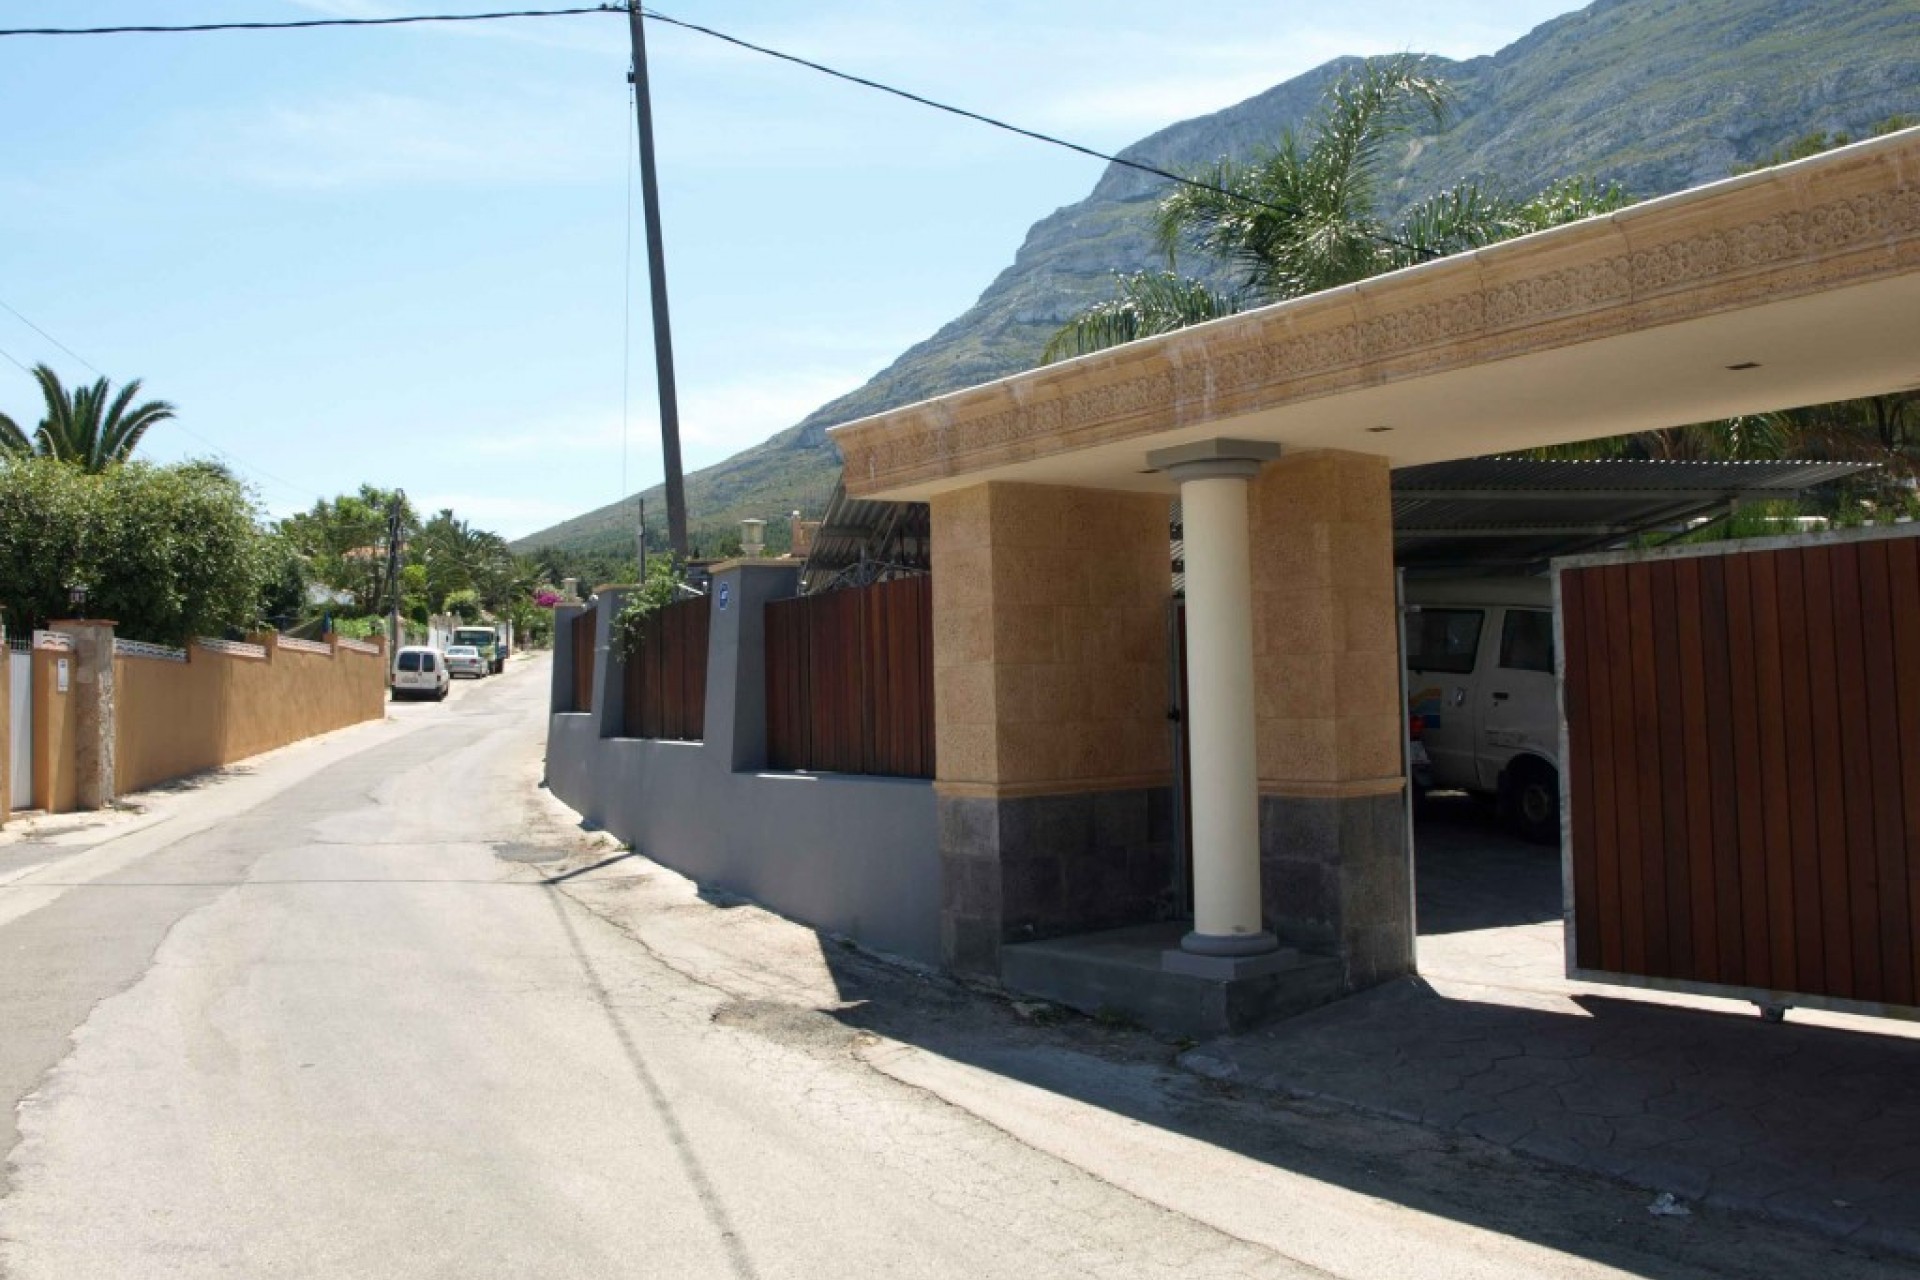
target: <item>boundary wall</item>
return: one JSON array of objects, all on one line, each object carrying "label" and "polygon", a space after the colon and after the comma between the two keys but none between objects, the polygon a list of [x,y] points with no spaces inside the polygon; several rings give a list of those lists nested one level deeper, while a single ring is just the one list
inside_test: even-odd
[{"label": "boundary wall", "polygon": [[[34,633],[31,662],[33,759],[31,797],[9,795],[7,770],[0,768],[0,824],[16,800],[48,814],[102,808],[118,796],[237,761],[313,736],[385,716],[388,665],[384,645],[335,638],[324,644],[265,634],[243,643],[200,639],[184,650],[115,640],[111,621],[54,622],[52,630]],[[0,726],[6,719],[12,690],[0,679]]]},{"label": "boundary wall", "polygon": [[[623,721],[624,662],[609,625],[624,601],[625,588],[602,587],[594,609],[562,605],[556,611],[546,782],[556,797],[648,857],[705,884],[738,893],[812,927],[848,935],[873,948],[931,964],[940,964],[941,865],[933,784],[929,780],[828,773],[772,772],[767,769],[765,605],[792,596],[798,582],[795,562],[737,561],[714,568],[709,631],[704,741],[692,742],[631,738]],[[575,627],[593,627],[591,708],[575,711]]]}]

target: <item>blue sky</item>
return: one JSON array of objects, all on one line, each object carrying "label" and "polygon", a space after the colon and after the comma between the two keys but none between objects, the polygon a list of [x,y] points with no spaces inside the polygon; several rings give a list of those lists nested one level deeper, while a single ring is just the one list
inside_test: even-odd
[{"label": "blue sky", "polygon": [[[403,486],[425,510],[450,505],[477,524],[516,537],[656,482],[660,474],[644,260],[635,190],[630,333],[625,284],[632,146],[624,18],[592,15],[529,22],[292,33],[0,40],[0,299],[117,382],[136,376],[182,411],[142,446],[152,459],[224,455],[279,515],[366,482]],[[691,471],[756,443],[861,382],[965,308],[1011,259],[1029,223],[1088,192],[1102,165],[653,23],[649,37],[686,465]],[[947,0],[939,5],[888,0],[659,0],[662,12],[1113,151],[1159,127],[1229,105],[1338,55],[1418,50],[1462,58],[1491,52],[1576,4],[1569,0],[1350,0],[1346,3]],[[184,22],[540,7],[541,0],[0,0],[0,26]],[[72,383],[93,372],[6,310],[0,310],[0,352],[28,366],[44,359]],[[0,411],[37,421],[39,398],[26,374],[0,358]]]}]

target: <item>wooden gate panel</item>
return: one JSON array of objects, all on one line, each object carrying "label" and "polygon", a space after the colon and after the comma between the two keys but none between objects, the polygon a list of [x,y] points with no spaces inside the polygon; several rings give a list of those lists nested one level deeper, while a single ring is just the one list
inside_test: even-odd
[{"label": "wooden gate panel", "polygon": [[1920,722],[1920,538],[1873,533],[1805,544],[1575,563],[1560,570],[1569,874],[1574,896],[1572,964],[1578,972],[1726,991],[1825,999],[1855,1007],[1912,1009],[1920,1002],[1920,747],[1909,728]]},{"label": "wooden gate panel", "polygon": [[595,672],[595,637],[596,615],[595,610],[586,610],[575,616],[570,631],[573,665],[572,710],[576,712],[590,712],[592,705],[592,691]]},{"label": "wooden gate panel", "polygon": [[934,748],[931,578],[922,576],[771,603],[766,606],[768,753],[772,768],[913,777],[934,776]]}]

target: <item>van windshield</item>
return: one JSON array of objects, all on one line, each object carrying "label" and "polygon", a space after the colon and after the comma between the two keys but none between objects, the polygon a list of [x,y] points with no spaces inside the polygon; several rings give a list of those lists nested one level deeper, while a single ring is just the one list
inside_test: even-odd
[{"label": "van windshield", "polygon": [[418,672],[421,668],[421,654],[413,651],[404,651],[398,655],[397,664],[398,670],[405,672]]},{"label": "van windshield", "polygon": [[1409,670],[1464,674],[1473,672],[1484,616],[1482,610],[1431,608],[1423,607],[1408,615],[1407,636]]}]

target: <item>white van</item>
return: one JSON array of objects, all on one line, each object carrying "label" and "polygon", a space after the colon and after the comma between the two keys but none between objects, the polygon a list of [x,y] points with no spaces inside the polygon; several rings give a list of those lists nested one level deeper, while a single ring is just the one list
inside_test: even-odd
[{"label": "white van", "polygon": [[394,666],[390,674],[390,685],[394,701],[406,697],[427,697],[438,701],[447,698],[450,681],[449,670],[443,655],[428,646],[405,646],[396,651]]},{"label": "white van", "polygon": [[1431,787],[1457,789],[1494,799],[1502,816],[1527,838],[1547,844],[1560,841],[1559,737],[1551,579],[1541,578],[1409,580],[1406,587],[1407,681],[1410,714],[1417,719],[1417,736],[1430,762]]}]

